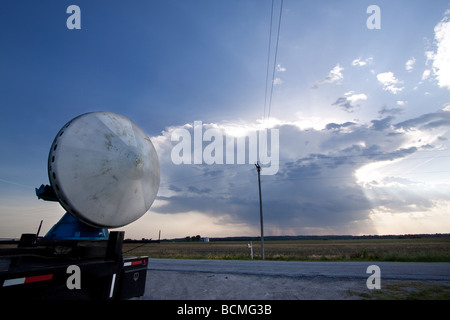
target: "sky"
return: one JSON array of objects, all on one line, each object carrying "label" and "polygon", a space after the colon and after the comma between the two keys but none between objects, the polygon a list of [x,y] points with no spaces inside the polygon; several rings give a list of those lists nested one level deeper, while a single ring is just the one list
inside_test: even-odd
[{"label": "sky", "polygon": [[[258,181],[255,162],[214,164],[174,163],[172,151],[179,141],[174,139],[174,133],[182,131],[194,135],[194,122],[201,122],[202,133],[214,128],[228,137],[244,137],[270,129],[279,132],[277,172],[261,176],[265,235],[340,235],[450,233],[450,1],[360,1],[233,0],[103,1],[48,1],[2,0],[0,6],[0,238],[19,237],[23,233],[35,232],[43,219],[41,234],[46,233],[65,212],[59,204],[36,199],[34,188],[48,183],[47,160],[50,146],[59,129],[72,118],[90,111],[118,112],[136,122],[150,137],[157,151],[160,163],[161,181],[157,198],[148,212],[140,219],[122,228],[128,238],[157,238],[160,229],[162,239],[200,235],[205,237],[258,236],[260,231]],[[79,20],[67,8],[76,4],[80,10]],[[67,26],[78,22],[80,29]],[[376,4],[378,11],[367,9]]]}]

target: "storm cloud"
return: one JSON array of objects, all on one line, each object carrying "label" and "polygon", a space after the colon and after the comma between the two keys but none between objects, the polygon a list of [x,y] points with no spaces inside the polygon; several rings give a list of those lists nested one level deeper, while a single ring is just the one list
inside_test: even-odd
[{"label": "storm cloud", "polygon": [[[389,208],[428,208],[433,206],[433,197],[430,193],[424,198],[415,187],[406,191],[398,186],[413,185],[412,181],[401,181],[394,177],[379,182],[378,188],[379,198],[373,195],[369,196],[363,185],[357,181],[356,171],[367,164],[402,160],[426,148],[433,148],[432,144],[439,141],[439,134],[429,135],[428,139],[415,139],[408,132],[422,130],[426,136],[432,128],[449,126],[450,112],[441,110],[394,124],[393,115],[365,123],[350,122],[340,123],[329,123],[322,130],[303,129],[293,124],[281,124],[276,127],[280,133],[279,172],[275,175],[262,176],[263,209],[266,229],[271,233],[307,233],[311,230],[316,233],[350,233],[358,227],[370,231],[371,226],[369,217],[373,209],[378,207]],[[170,140],[170,133],[175,128],[169,128],[155,139],[160,158],[162,183],[158,198],[159,202],[151,211],[167,214],[199,212],[207,216],[226,219],[231,223],[257,225],[259,217],[257,174],[253,164],[237,165],[174,165],[170,158],[170,150],[173,145]],[[396,198],[387,197],[394,181],[398,190]],[[210,124],[220,128],[221,124]]]}]

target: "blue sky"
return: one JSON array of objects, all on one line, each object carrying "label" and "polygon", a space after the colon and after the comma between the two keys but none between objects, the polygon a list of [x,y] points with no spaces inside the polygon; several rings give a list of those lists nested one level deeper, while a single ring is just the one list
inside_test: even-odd
[{"label": "blue sky", "polygon": [[[283,7],[270,118],[264,112],[264,105],[271,9],[272,1],[193,0],[151,1],[6,1],[0,2],[0,148],[0,237],[18,237],[22,232],[35,232],[40,220],[44,219],[43,233],[64,214],[59,204],[40,201],[34,196],[34,188],[47,183],[47,157],[53,137],[67,121],[82,113],[101,110],[121,113],[138,123],[152,138],[161,161],[161,185],[157,200],[145,216],[124,229],[129,237],[155,237],[161,229],[162,237],[259,235],[259,214],[256,171],[253,165],[174,165],[170,157],[172,132],[178,128],[190,128],[195,121],[202,121],[205,128],[214,127],[233,132],[237,129],[254,130],[263,122],[280,131],[280,168],[276,175],[263,177],[265,234],[365,234],[449,232],[450,192],[449,148],[450,108],[450,3],[446,1],[283,1]],[[81,8],[81,30],[68,30],[66,8],[73,3]],[[381,11],[381,30],[366,28],[367,6],[377,4]],[[273,65],[280,1],[274,0],[270,71]]]}]

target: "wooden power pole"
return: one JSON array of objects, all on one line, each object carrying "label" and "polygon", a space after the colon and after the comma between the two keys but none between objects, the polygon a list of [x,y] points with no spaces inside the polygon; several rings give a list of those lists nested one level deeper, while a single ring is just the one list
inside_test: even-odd
[{"label": "wooden power pole", "polygon": [[264,236],[263,219],[262,204],[261,185],[260,174],[261,168],[258,162],[255,165],[257,169],[258,177],[259,192],[260,212],[260,217],[261,237],[261,259],[264,260]]}]

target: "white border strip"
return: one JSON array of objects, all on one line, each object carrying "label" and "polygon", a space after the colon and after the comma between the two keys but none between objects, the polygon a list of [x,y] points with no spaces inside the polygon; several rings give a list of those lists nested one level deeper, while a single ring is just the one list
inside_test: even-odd
[{"label": "white border strip", "polygon": [[112,298],[113,296],[115,282],[116,276],[116,274],[113,274],[112,279],[110,291],[109,298]]}]

